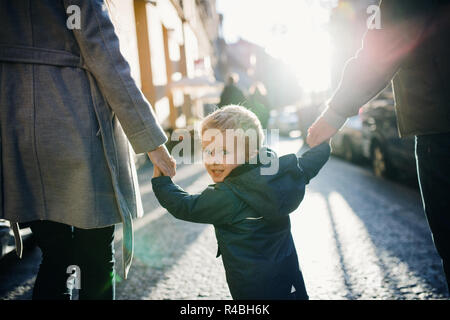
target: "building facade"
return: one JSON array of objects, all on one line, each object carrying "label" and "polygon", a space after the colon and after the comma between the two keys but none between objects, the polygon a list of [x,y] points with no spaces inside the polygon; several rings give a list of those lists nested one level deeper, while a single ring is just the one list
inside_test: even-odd
[{"label": "building facade", "polygon": [[109,12],[120,41],[121,51],[130,64],[132,76],[154,109],[160,122],[166,130],[170,131],[176,128],[188,126],[191,118],[202,116],[202,100],[191,87],[193,83],[198,87],[208,85],[208,81],[215,85],[213,69],[216,55],[215,42],[218,36],[219,20],[215,6],[215,0],[112,0],[108,2]]}]

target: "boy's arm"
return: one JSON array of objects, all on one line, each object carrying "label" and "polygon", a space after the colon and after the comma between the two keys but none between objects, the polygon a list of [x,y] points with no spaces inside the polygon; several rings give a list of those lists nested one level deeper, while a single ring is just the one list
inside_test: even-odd
[{"label": "boy's arm", "polygon": [[328,142],[325,142],[313,148],[312,148],[303,154],[298,158],[298,164],[300,168],[304,171],[307,184],[310,180],[316,176],[319,171],[325,164],[328,160],[330,155],[331,150],[330,146]]},{"label": "boy's arm", "polygon": [[216,224],[226,224],[231,222],[235,204],[232,200],[233,195],[225,190],[215,188],[210,186],[201,193],[192,195],[183,190],[181,187],[172,182],[171,178],[167,176],[160,176],[152,179],[153,190],[160,204],[170,213],[175,217],[182,220],[199,223]]}]

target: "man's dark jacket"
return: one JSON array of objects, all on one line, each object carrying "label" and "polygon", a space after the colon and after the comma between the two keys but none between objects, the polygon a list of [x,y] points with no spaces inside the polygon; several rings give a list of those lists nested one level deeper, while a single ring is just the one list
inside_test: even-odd
[{"label": "man's dark jacket", "polygon": [[269,165],[245,164],[235,168],[223,182],[210,185],[200,194],[190,195],[172,182],[169,177],[160,177],[152,179],[153,189],[161,205],[177,218],[192,222],[213,224],[218,242],[218,255],[222,254],[227,280],[231,294],[234,299],[308,299],[290,229],[289,213],[297,209],[304,196],[306,184],[315,176],[329,158],[330,148],[328,144],[323,144],[308,151],[299,158],[294,153],[277,158],[272,151],[268,150],[274,161],[279,161],[279,171],[272,175],[261,175],[261,168]]}]

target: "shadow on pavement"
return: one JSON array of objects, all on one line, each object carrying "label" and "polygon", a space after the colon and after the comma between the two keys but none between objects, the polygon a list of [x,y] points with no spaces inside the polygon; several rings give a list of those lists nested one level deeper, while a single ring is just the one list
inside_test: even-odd
[{"label": "shadow on pavement", "polygon": [[[382,272],[383,284],[394,294],[399,297],[403,295],[405,288],[397,281],[396,265],[389,265],[390,256],[406,264],[411,275],[418,279],[435,295],[444,297],[447,291],[440,260],[434,248],[428,226],[422,209],[420,195],[416,190],[374,176],[363,168],[356,167],[341,160],[336,159],[327,163],[319,175],[308,187],[310,191],[322,195],[326,202],[328,214],[332,229],[347,292],[346,297],[350,299],[357,299],[361,294],[354,290],[347,260],[358,258],[344,254],[341,241],[344,230],[342,225],[338,226],[336,220],[341,219],[339,210],[333,210],[333,206],[330,202],[330,198],[337,194],[343,198],[354,214],[362,222],[373,245],[377,256],[375,260],[378,267]],[[361,281],[362,279],[352,279]]]}]

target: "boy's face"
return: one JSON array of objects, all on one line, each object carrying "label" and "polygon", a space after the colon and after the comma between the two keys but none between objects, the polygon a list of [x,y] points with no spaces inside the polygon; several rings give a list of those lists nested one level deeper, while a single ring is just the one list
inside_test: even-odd
[{"label": "boy's face", "polygon": [[[210,176],[215,183],[223,182],[233,169],[239,166],[237,162],[236,146],[229,151],[226,146],[225,135],[220,135],[218,136],[213,136],[211,140],[206,140],[202,139],[202,145],[204,164],[207,171]],[[220,146],[220,141],[216,141],[216,139],[221,139],[223,143]],[[215,144],[219,142],[219,145]],[[217,151],[220,154],[216,154]]]}]

